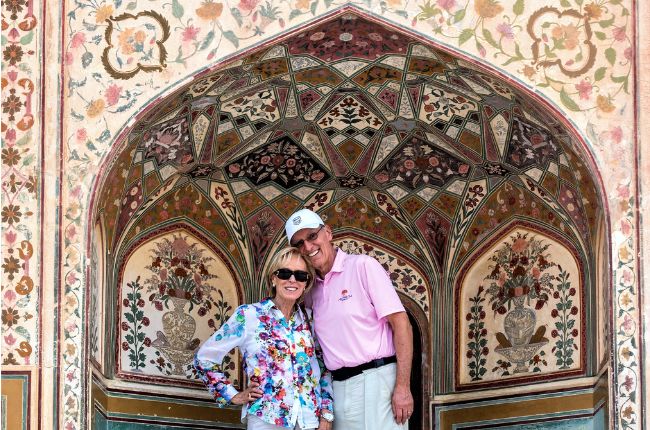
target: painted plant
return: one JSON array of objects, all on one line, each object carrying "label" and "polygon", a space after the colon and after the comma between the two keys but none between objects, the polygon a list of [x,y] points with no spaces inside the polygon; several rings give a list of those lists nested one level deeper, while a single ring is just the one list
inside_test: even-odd
[{"label": "painted plant", "polygon": [[194,306],[200,306],[209,300],[210,293],[216,289],[206,281],[217,277],[207,270],[206,265],[214,258],[203,256],[204,250],[200,248],[197,243],[189,244],[187,238],[179,234],[173,236],[172,239],[164,238],[156,243],[156,247],[153,251],[152,262],[146,268],[152,272],[152,276],[144,281],[149,294],[149,301],[153,303],[157,310],[162,311],[164,307],[168,309],[170,299],[175,298],[187,300],[190,304],[188,311],[192,310]]},{"label": "painted plant", "polygon": [[[581,369],[580,354],[580,335],[581,331],[580,306],[581,297],[579,283],[572,279],[580,271],[568,249],[550,239],[544,240],[529,231],[516,231],[507,240],[497,246],[480,266],[485,268],[479,278],[483,280],[466,298],[462,328],[465,334],[463,357],[466,382],[484,382],[506,378],[523,377]],[[562,261],[566,269],[555,262]],[[493,314],[492,318],[487,317],[490,309]]]},{"label": "painted plant", "polygon": [[537,310],[541,309],[548,301],[553,292],[554,287],[552,281],[556,278],[546,270],[557,265],[549,260],[550,255],[547,251],[550,244],[543,244],[541,240],[537,240],[533,237],[528,238],[528,233],[518,233],[511,238],[511,243],[507,243],[496,252],[490,259],[494,264],[489,266],[492,270],[490,274],[486,279],[490,281],[487,291],[492,310],[496,313],[505,314],[517,300],[523,299],[527,306],[532,306]]}]

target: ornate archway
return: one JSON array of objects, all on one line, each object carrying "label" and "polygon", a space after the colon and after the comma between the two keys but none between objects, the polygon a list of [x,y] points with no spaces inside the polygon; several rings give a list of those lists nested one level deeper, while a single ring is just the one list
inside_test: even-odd
[{"label": "ornate archway", "polygon": [[[213,246],[226,254],[244,288],[244,302],[260,298],[261,270],[270,251],[283,241],[283,222],[292,211],[303,206],[317,210],[337,231],[351,232],[373,243],[386,243],[405,259],[418,262],[424,285],[407,285],[401,290],[431,317],[426,332],[432,348],[429,358],[431,385],[429,404],[439,395],[441,403],[466,390],[457,380],[459,358],[453,351],[457,334],[452,323],[467,312],[454,290],[460,268],[514,219],[534,221],[555,235],[563,235],[580,253],[580,267],[585,267],[584,296],[586,305],[578,310],[587,321],[580,333],[586,340],[597,339],[597,321],[606,321],[607,312],[592,303],[607,296],[606,278],[597,275],[598,265],[609,259],[600,257],[605,211],[596,172],[574,132],[537,98],[494,73],[408,33],[348,10],[252,51],[214,70],[207,71],[147,110],[124,135],[99,182],[96,214],[104,217],[105,256],[119,255],[145,231],[182,221],[203,232]],[[568,375],[540,368],[537,383],[598,375],[606,361],[607,350],[585,342],[578,347],[585,358],[579,372]],[[496,391],[528,383],[531,379],[505,378],[490,387]],[[118,259],[106,258],[109,271],[120,271]],[[399,273],[394,282],[401,289]]]}]

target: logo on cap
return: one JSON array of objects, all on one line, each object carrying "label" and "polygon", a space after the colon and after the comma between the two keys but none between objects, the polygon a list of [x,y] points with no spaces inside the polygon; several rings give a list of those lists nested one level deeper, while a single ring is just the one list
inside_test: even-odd
[{"label": "logo on cap", "polygon": [[294,218],[293,219],[292,221],[294,225],[299,225],[301,222],[301,218],[302,217],[298,216]]}]

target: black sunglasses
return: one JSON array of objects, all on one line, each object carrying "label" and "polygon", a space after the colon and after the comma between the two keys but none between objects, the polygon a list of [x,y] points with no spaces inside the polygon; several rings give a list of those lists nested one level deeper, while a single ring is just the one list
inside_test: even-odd
[{"label": "black sunglasses", "polygon": [[292,246],[299,249],[304,245],[305,241],[312,242],[316,240],[321,230],[323,229],[324,225],[322,225],[317,230],[309,234],[304,240],[300,240],[296,242],[291,244],[291,246]]},{"label": "black sunglasses", "polygon": [[282,268],[275,271],[273,274],[282,280],[289,280],[294,275],[295,280],[299,282],[306,282],[310,279],[310,275],[308,272],[299,270],[291,270],[286,268]]}]

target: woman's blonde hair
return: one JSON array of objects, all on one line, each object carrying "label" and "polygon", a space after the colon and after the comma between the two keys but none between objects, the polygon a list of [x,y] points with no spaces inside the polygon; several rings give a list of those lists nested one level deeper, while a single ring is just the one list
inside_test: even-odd
[{"label": "woman's blonde hair", "polygon": [[306,270],[310,275],[303,294],[307,293],[314,283],[315,271],[311,264],[300,252],[298,248],[292,247],[285,247],[277,252],[272,258],[267,268],[266,279],[271,292],[271,297],[274,297],[276,293],[272,280],[274,273],[279,269],[284,268],[286,263],[294,257],[298,257],[303,260],[306,266]]}]

